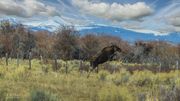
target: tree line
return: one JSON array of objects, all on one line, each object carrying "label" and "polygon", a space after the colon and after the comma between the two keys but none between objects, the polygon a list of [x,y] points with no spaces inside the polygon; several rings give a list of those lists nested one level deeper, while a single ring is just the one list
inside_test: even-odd
[{"label": "tree line", "polygon": [[42,31],[33,31],[27,28],[21,24],[13,24],[8,21],[9,20],[5,20],[0,22],[0,57],[6,57],[27,59],[31,52],[32,58],[40,58],[40,56],[46,59],[54,59],[54,58],[66,60],[80,59],[83,60],[89,60],[99,52],[105,47],[110,45],[115,44],[120,47],[123,51],[123,53],[117,53],[115,58],[127,63],[156,63],[160,62],[161,64],[166,66],[180,60],[180,45],[176,45],[168,42],[162,41],[137,41],[134,43],[129,43],[125,41],[120,38],[104,34],[88,33],[81,35],[76,31],[74,27],[70,26],[62,26],[54,32]]}]

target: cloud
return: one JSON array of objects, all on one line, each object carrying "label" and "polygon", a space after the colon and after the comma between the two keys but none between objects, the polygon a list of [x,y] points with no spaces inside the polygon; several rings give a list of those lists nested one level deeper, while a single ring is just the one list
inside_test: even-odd
[{"label": "cloud", "polygon": [[[151,28],[147,28],[150,27],[145,25],[148,24],[148,26],[150,22],[153,23],[154,23],[156,22],[152,20],[150,21],[143,22],[145,21],[141,22],[142,21],[127,21],[129,22],[125,21],[118,23],[119,25],[120,26],[128,30],[135,31],[133,32],[138,32],[148,34],[153,34],[157,36],[170,34],[166,32],[168,31],[166,31],[162,29],[161,30],[157,29]],[[152,26],[155,26],[153,27],[157,28],[157,26],[153,24]]]},{"label": "cloud", "polygon": [[120,4],[115,2],[111,4],[103,2],[94,2],[87,0],[72,0],[73,5],[74,5],[79,8],[81,12],[100,17],[112,20],[113,21],[119,21],[132,19],[136,19],[141,18],[148,15],[152,14],[153,10],[152,8],[151,8],[143,2],[138,2],[134,4]]},{"label": "cloud", "polygon": [[179,26],[180,28],[180,17],[172,17],[174,18],[170,18],[169,20],[171,24],[175,26]]},{"label": "cloud", "polygon": [[174,2],[168,6],[161,11],[160,12],[157,17],[158,18],[162,20],[162,22],[166,23],[166,24],[165,28],[161,28],[164,29],[169,30],[171,32],[180,32],[180,3],[176,2]]},{"label": "cloud", "polygon": [[123,21],[118,23],[121,27],[132,30],[138,32],[148,33],[152,33],[156,35],[165,35],[170,34],[174,32],[180,32],[180,3],[174,2],[171,3],[167,5],[168,6],[162,8],[156,12],[151,16],[141,19],[143,20],[129,21]]},{"label": "cloud", "polygon": [[171,25],[178,27],[180,27],[180,7],[179,7],[177,12],[174,12],[174,13],[170,15],[166,18]]},{"label": "cloud", "polygon": [[179,32],[180,32],[180,11],[177,16],[170,16],[167,20],[170,25],[173,29],[174,31]]},{"label": "cloud", "polygon": [[0,0],[0,15],[13,16],[22,17],[26,17],[26,18],[40,15],[41,16],[49,16],[58,15],[58,11],[57,13],[56,8],[45,4],[41,2],[39,1],[41,0]]}]

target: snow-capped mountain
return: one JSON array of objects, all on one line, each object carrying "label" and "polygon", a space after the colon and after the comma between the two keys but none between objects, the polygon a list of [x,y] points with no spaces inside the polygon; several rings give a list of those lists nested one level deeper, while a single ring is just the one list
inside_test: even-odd
[{"label": "snow-capped mountain", "polygon": [[[134,42],[138,40],[143,40],[147,41],[154,40],[159,40],[166,41],[178,44],[179,42],[180,44],[180,33],[178,32],[171,33],[166,35],[157,35],[153,33],[143,33],[130,30],[118,27],[116,27],[105,25],[100,24],[84,25],[74,25],[71,23],[70,23],[65,19],[58,17],[52,17],[54,18],[45,21],[41,21],[27,22],[22,22],[25,26],[33,31],[41,31],[43,30],[51,32],[55,31],[60,27],[65,25],[66,26],[72,26],[72,24],[75,28],[75,29],[79,31],[81,35],[83,35],[89,33],[99,33],[103,34],[110,35],[122,38],[122,39],[127,41],[130,42]],[[6,20],[8,20],[13,23],[22,23],[16,19],[10,18]],[[5,20],[3,19],[2,19],[0,20]]]},{"label": "snow-capped mountain", "polygon": [[62,18],[58,17],[54,17],[52,18],[51,18],[47,20],[37,21],[28,22],[22,23],[27,26],[28,26],[28,28],[32,29],[34,31],[44,30],[52,32],[56,30],[60,27],[66,25],[70,25],[72,24],[68,22]]},{"label": "snow-capped mountain", "polygon": [[[122,39],[132,43],[138,40],[143,40],[147,41],[156,40],[156,41],[158,40],[171,42],[176,44],[180,43],[180,33],[176,32],[165,35],[157,35],[153,33],[143,33],[130,30],[118,27],[107,26],[103,25],[89,25],[85,26],[79,25],[75,25],[77,26],[74,26],[76,30],[78,30],[81,35],[84,35],[88,33],[92,33],[93,34],[98,33],[108,35],[110,35],[122,38]],[[59,27],[55,26],[45,26],[43,27],[42,25],[38,27],[31,27],[34,31],[35,29],[38,30],[42,30],[51,31],[49,32],[56,31],[54,30]]]},{"label": "snow-capped mountain", "polygon": [[138,40],[142,40],[149,41],[154,40],[158,41],[156,40],[167,41],[173,43],[179,44],[180,42],[180,32],[176,32],[163,35],[157,35],[153,33],[143,33],[137,32],[130,30],[125,29],[123,28],[108,26],[92,25],[91,26],[87,26],[87,30],[86,28],[80,30],[81,35],[82,34],[91,33],[99,33],[107,35],[110,35],[122,38],[122,39],[127,41],[130,42],[134,42]]}]

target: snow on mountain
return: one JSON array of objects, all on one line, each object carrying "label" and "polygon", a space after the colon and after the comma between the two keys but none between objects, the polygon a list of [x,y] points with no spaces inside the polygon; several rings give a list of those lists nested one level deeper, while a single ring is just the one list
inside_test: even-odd
[{"label": "snow on mountain", "polygon": [[[66,20],[60,17],[54,17],[47,20],[43,21],[41,21],[23,22],[24,25],[28,28],[29,28],[34,31],[38,31],[45,30],[51,32],[55,31],[56,30],[60,27],[64,25],[74,26],[76,30],[78,30],[79,31],[81,35],[83,35],[87,33],[103,33],[105,34],[114,36],[119,37],[129,42],[134,42],[138,40],[143,40],[147,41],[154,40],[159,40],[166,41],[178,44],[179,42],[180,44],[180,33],[178,32],[176,32],[168,34],[158,35],[152,31],[145,32],[143,31],[134,31],[129,29],[119,28],[121,27],[109,26],[100,24],[84,25],[74,25]],[[13,23],[17,24],[18,23],[22,21],[18,21],[18,19],[13,18],[9,18],[5,20],[8,20]],[[0,19],[0,20],[4,20],[5,19]]]},{"label": "snow on mountain", "polygon": [[21,23],[17,18],[7,17],[3,18],[0,18],[0,21],[8,21],[12,24],[16,24]]},{"label": "snow on mountain", "polygon": [[148,33],[138,32],[122,28],[109,26],[105,26],[93,25],[94,26],[90,26],[86,27],[89,29],[84,29],[80,30],[81,35],[82,34],[91,33],[99,33],[107,35],[110,35],[122,38],[122,39],[132,43],[138,40],[143,40],[147,41],[158,40],[171,42],[177,44],[179,44],[180,42],[180,32],[176,32],[162,35],[157,35],[152,32],[153,33]]},{"label": "snow on mountain", "polygon": [[56,30],[61,26],[67,25],[71,25],[72,24],[68,22],[62,18],[58,17],[55,17],[51,18],[47,19],[49,20],[35,21],[22,23],[27,26],[31,29],[35,31],[42,30],[46,30],[52,32]]}]

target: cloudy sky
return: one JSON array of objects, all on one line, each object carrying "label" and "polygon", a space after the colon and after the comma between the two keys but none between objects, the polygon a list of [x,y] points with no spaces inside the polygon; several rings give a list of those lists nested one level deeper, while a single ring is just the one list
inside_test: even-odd
[{"label": "cloudy sky", "polygon": [[25,24],[34,25],[38,23],[54,20],[67,24],[84,25],[95,24],[99,24],[119,27],[132,30],[134,31],[147,33],[151,32],[155,34],[161,35],[170,33],[175,32],[180,32],[180,0],[0,0],[0,19],[10,18],[14,18]]}]

